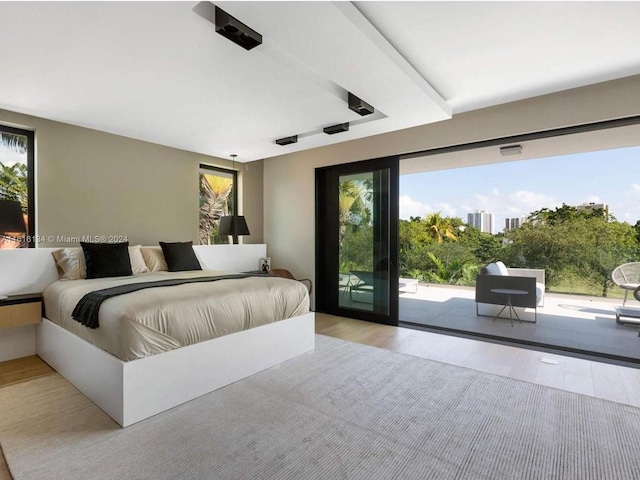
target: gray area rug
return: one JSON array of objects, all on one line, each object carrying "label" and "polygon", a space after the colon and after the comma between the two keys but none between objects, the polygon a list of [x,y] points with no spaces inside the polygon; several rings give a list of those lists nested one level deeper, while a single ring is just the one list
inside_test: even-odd
[{"label": "gray area rug", "polygon": [[40,479],[366,479],[640,479],[640,410],[632,407],[318,335],[316,350],[123,430],[57,374],[0,389],[0,443],[15,480]]}]

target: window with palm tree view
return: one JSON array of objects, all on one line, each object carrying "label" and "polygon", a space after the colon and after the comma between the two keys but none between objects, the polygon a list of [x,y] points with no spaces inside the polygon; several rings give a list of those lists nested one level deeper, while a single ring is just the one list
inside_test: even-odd
[{"label": "window with palm tree view", "polygon": [[[7,200],[18,203],[22,214],[22,225],[12,228],[12,232],[0,231],[0,248],[4,249],[28,247],[31,242],[28,233],[32,233],[29,216],[29,158],[30,138],[33,138],[33,132],[22,131],[14,128],[0,126],[0,200]],[[16,205],[16,214],[18,207]]]},{"label": "window with palm tree view", "polygon": [[374,253],[373,244],[374,240],[372,211],[373,189],[373,172],[340,176],[339,183],[339,260],[340,286],[344,293],[348,291],[349,295],[341,295],[339,299],[340,306],[353,307],[356,302],[359,309],[372,310],[373,306],[371,298],[373,291],[372,281],[373,273]]},{"label": "window with palm tree view", "polygon": [[221,216],[233,215],[236,195],[235,183],[236,175],[234,171],[215,168],[201,165],[199,176],[199,237],[201,245],[224,244],[230,243],[227,236],[217,236]]}]

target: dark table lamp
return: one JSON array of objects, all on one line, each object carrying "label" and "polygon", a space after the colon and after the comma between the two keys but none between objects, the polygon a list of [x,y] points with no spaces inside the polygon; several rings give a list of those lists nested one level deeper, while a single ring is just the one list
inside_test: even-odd
[{"label": "dark table lamp", "polygon": [[0,234],[16,236],[26,233],[26,229],[23,215],[20,203],[18,201],[0,199]]},{"label": "dark table lamp", "polygon": [[250,235],[250,233],[244,216],[239,216],[234,215],[230,216],[224,216],[220,218],[219,230],[218,231],[218,236],[222,237],[231,235],[233,238],[233,243],[238,245],[238,236]]},{"label": "dark table lamp", "polygon": [[[14,238],[20,235],[26,234],[26,229],[21,207],[20,203],[18,201],[6,200],[2,199],[0,202],[0,237],[8,237],[10,241],[20,242]],[[7,298],[7,296],[0,294],[0,299]]]}]

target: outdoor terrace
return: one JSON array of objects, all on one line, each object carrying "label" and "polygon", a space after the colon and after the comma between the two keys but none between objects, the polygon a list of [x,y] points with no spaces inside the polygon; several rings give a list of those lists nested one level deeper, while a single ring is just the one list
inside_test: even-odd
[{"label": "outdoor terrace", "polygon": [[[537,307],[537,324],[530,321],[514,322],[513,328],[508,317],[494,320],[489,316],[476,316],[475,291],[474,287],[465,287],[419,283],[416,293],[400,293],[399,317],[401,321],[461,333],[465,332],[499,340],[508,340],[540,346],[559,347],[574,353],[605,355],[620,361],[640,362],[640,340],[638,336],[640,322],[633,324],[633,319],[623,317],[625,324],[617,324],[614,307],[623,303],[620,299],[561,294],[546,293],[543,307]],[[533,320],[532,309],[527,309],[524,318]],[[627,302],[627,306],[640,306],[632,297]]]}]

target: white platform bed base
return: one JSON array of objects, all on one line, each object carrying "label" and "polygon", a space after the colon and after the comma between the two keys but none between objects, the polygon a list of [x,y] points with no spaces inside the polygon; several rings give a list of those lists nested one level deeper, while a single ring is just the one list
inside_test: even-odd
[{"label": "white platform bed base", "polygon": [[164,353],[126,362],[119,359],[46,319],[36,329],[36,350],[38,355],[90,399],[119,424],[125,427],[300,355],[313,350],[315,343],[315,313],[311,313],[217,338]]}]

